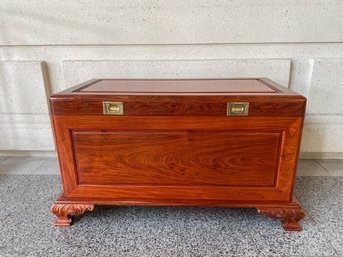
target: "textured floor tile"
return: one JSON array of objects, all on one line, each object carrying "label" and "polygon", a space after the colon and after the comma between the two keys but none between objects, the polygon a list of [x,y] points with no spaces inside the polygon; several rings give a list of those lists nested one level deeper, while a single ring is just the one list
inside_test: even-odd
[{"label": "textured floor tile", "polygon": [[343,177],[298,177],[296,181],[295,188],[295,194],[302,205],[306,208],[310,208],[314,206],[325,206],[329,208],[333,206],[338,206],[343,204],[343,192],[342,188],[343,184]]},{"label": "textured floor tile", "polygon": [[317,162],[324,168],[327,170],[329,175],[334,176],[343,176],[343,161],[341,160],[318,160]]},{"label": "textured floor tile", "polygon": [[342,237],[343,239],[343,231],[342,226],[341,224],[338,224],[338,226],[334,228],[331,228],[329,227],[321,229],[321,230],[325,235],[330,244],[335,250],[336,251],[338,256],[343,256],[343,242]]},{"label": "textured floor tile", "polygon": [[254,244],[249,232],[245,225],[246,224],[245,219],[254,213],[250,210],[215,208],[185,208],[182,212],[179,230],[179,256],[257,256],[257,249]]},{"label": "textured floor tile", "polygon": [[191,222],[202,222],[220,225],[220,224],[228,222],[234,222],[243,226],[245,225],[247,220],[252,216],[256,215],[256,209],[248,208],[249,209],[239,208],[215,208],[190,207],[186,208],[180,208],[180,220],[181,224],[188,224]]},{"label": "textured floor tile", "polygon": [[[143,206],[141,207],[137,206],[98,206],[97,213],[103,217],[108,218],[113,218],[113,219],[117,226],[124,227],[122,226],[128,227],[132,226],[136,224],[150,224],[159,223],[162,219],[165,224],[175,224],[179,218],[180,208],[176,207],[155,207]],[[122,220],[129,221],[129,224],[123,224]]]},{"label": "textured floor tile", "polygon": [[327,208],[323,207],[315,207],[309,210],[309,211],[318,224],[319,228],[326,238],[334,248],[339,255],[339,256],[343,256],[343,205],[338,207]]},{"label": "textured floor tile", "polygon": [[47,158],[47,159],[39,168],[35,170],[34,174],[37,175],[60,175],[60,169],[59,164],[57,158]]},{"label": "textured floor tile", "polygon": [[90,214],[89,218],[92,218],[91,214],[98,217],[94,220],[105,220],[110,221],[114,229],[116,236],[116,247],[115,256],[177,256],[177,239],[179,212],[179,208],[165,207],[122,207],[108,206],[102,207],[100,206],[95,213]]},{"label": "textured floor tile", "polygon": [[37,169],[44,163],[44,159],[38,158],[24,158],[10,157],[5,160],[1,162],[0,163],[0,174],[31,174]]},{"label": "textured floor tile", "polygon": [[330,208],[320,207],[314,207],[309,210],[309,211],[311,215],[315,220],[319,222],[319,225],[323,223],[325,223],[326,226],[330,225],[331,227],[335,227],[338,225],[343,225],[343,211],[342,206],[339,206]]},{"label": "textured floor tile", "polygon": [[131,207],[99,206],[97,210],[77,218],[76,224],[69,228],[59,228],[52,225],[55,219],[49,209],[59,191],[59,180],[57,176],[29,176],[19,175],[11,176],[0,175],[0,188],[9,181],[2,177],[15,177],[19,190],[14,189],[9,194],[16,197],[7,197],[8,201],[0,205],[0,222],[1,234],[5,234],[0,239],[0,256],[131,256],[176,256],[178,210],[174,208]]},{"label": "textured floor tile", "polygon": [[315,160],[299,160],[297,172],[297,176],[327,176],[329,175],[327,171],[320,166]]},{"label": "textured floor tile", "polygon": [[263,216],[258,217],[253,221],[251,226],[252,236],[259,250],[259,256],[283,256],[287,255],[294,256],[336,256],[336,252],[330,245],[324,235],[319,229],[313,219],[308,215],[302,222],[304,230],[300,232],[287,232],[282,229],[280,222]]},{"label": "textured floor tile", "polygon": [[[15,221],[13,224],[0,224],[7,231],[11,231],[2,239],[0,239],[0,256],[6,252],[15,252],[22,256],[149,256],[176,256],[176,247],[177,241],[176,228],[169,227],[169,230],[163,223],[155,226],[133,226],[129,230],[127,226],[119,227],[114,221],[114,217],[105,217],[98,215],[95,210],[94,215],[89,213],[79,218],[76,224],[68,228],[61,228],[53,226],[54,217],[48,213],[48,209],[41,209],[39,214],[37,211],[29,211],[25,214],[20,212],[11,214]],[[131,224],[127,220],[126,224]]]},{"label": "textured floor tile", "polygon": [[21,214],[13,215],[11,221],[14,224],[1,224],[7,235],[0,239],[0,256],[88,256],[115,256],[116,240],[116,235],[105,230],[93,227],[82,227],[78,226],[67,228],[60,228],[52,226],[53,220],[46,214],[39,214],[32,216],[30,212],[25,216]]},{"label": "textured floor tile", "polygon": [[224,224],[220,226],[209,226],[198,224],[180,234],[179,241],[179,255],[182,256],[257,256],[257,250],[248,232],[238,226]]},{"label": "textured floor tile", "polygon": [[[61,180],[59,176],[52,176],[30,175],[5,175],[7,181],[10,177],[10,186],[11,190],[10,193],[5,196],[7,202],[16,202],[19,204],[39,204],[43,199],[51,201],[50,202],[51,205],[62,192]],[[4,175],[0,175],[0,184],[2,179]],[[9,183],[5,183],[6,186]]]},{"label": "textured floor tile", "polygon": [[177,241],[178,237],[177,232],[177,226],[166,226],[162,219],[159,224],[143,226],[133,226],[127,229],[119,228],[116,231],[116,251],[115,256],[177,256]]},{"label": "textured floor tile", "polygon": [[17,176],[10,175],[0,174],[0,202],[5,202],[11,194],[10,193],[17,188],[18,188],[18,181]]}]

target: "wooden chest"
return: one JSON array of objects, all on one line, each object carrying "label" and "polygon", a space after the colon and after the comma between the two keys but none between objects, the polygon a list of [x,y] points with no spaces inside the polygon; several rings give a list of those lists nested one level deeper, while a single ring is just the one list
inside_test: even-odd
[{"label": "wooden chest", "polygon": [[70,226],[72,216],[94,210],[94,205],[146,205],[205,206],[257,208],[260,213],[281,220],[286,230],[301,230],[299,222],[304,216],[304,211],[293,196],[293,191],[306,104],[305,98],[265,78],[251,79],[152,80],[118,80],[100,79],[89,81],[54,95],[50,97],[51,108],[64,192],[52,207],[52,211],[58,218],[55,225]]}]

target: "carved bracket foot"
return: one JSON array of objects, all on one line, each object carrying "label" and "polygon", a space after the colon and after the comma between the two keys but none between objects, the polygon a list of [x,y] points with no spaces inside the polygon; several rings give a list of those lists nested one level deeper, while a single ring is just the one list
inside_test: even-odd
[{"label": "carved bracket foot", "polygon": [[93,211],[96,207],[92,204],[80,204],[60,203],[55,203],[51,208],[51,212],[55,215],[57,216],[57,220],[54,224],[54,225],[59,226],[70,226],[72,222],[72,216],[81,215],[89,211]]},{"label": "carved bracket foot", "polygon": [[258,208],[258,213],[264,215],[268,216],[272,218],[281,220],[284,230],[289,231],[301,231],[302,229],[301,225],[300,225],[299,221],[305,217],[305,214],[303,209],[300,207],[301,206],[292,208],[286,207],[262,207]]}]

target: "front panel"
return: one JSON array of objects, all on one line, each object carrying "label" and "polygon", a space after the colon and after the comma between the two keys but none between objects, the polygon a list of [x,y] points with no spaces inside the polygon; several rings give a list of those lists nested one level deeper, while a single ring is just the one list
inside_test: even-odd
[{"label": "front panel", "polygon": [[283,118],[221,117],[120,117],[56,115],[54,121],[57,143],[65,189],[64,196],[69,198],[108,199],[112,201],[154,201],[158,202],[185,201],[289,201],[291,198],[296,166],[302,122],[302,118],[287,117]]},{"label": "front panel", "polygon": [[278,168],[278,156],[281,144],[282,132],[233,131],[185,130],[157,130],[91,130],[87,131],[79,130],[72,130],[72,136],[79,184],[114,185],[168,185],[172,186],[185,185],[251,186],[274,186]]}]

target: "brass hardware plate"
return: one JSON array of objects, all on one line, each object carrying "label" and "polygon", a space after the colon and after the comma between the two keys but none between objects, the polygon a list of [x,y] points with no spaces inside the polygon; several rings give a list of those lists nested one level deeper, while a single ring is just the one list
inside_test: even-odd
[{"label": "brass hardware plate", "polygon": [[124,113],[124,109],[123,102],[103,102],[103,113],[106,115],[123,115]]},{"label": "brass hardware plate", "polygon": [[249,103],[247,102],[231,102],[227,104],[227,115],[230,116],[248,116],[249,108]]}]

